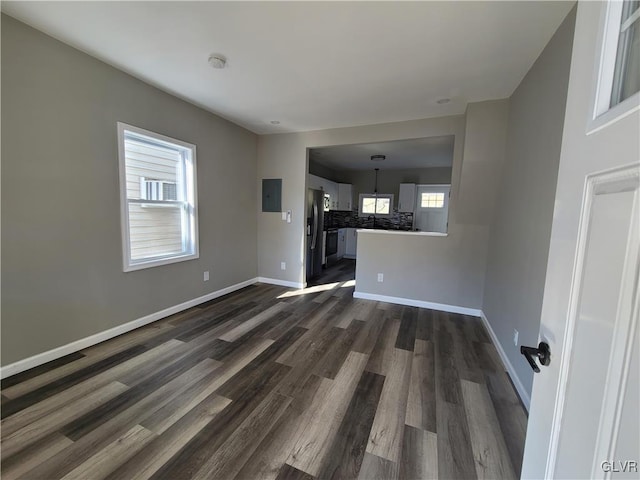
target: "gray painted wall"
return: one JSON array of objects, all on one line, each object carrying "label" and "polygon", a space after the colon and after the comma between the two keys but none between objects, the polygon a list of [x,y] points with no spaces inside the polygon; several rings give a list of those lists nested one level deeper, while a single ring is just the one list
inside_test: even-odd
[{"label": "gray painted wall", "polygon": [[[161,91],[2,14],[2,365],[8,364],[257,276],[257,256],[255,211],[257,203],[256,176],[257,135]],[[122,273],[116,121],[122,121],[197,145],[200,259],[127,273]],[[203,270],[210,270],[211,280],[203,283]]]},{"label": "gray painted wall", "polygon": [[[477,309],[481,309],[488,246],[490,214],[477,208],[476,204],[492,197],[496,177],[500,177],[500,170],[504,159],[508,104],[506,99],[470,104],[465,117],[464,136],[456,135],[454,150],[452,190],[449,213],[449,229],[446,237],[405,234],[401,235],[366,233],[359,234],[356,270],[356,292],[390,296],[420,301]],[[384,273],[384,283],[377,282],[377,273]]]},{"label": "gray painted wall", "polygon": [[499,193],[495,215],[491,228],[483,305],[483,310],[524,387],[531,393],[533,373],[513,342],[514,329],[519,330],[519,344],[537,345],[550,236],[563,128],[575,18],[575,8],[564,21],[510,99],[506,160],[502,179],[498,188]]},{"label": "gray painted wall", "polygon": [[466,129],[463,159],[463,174],[460,187],[460,204],[465,207],[459,211],[459,222],[476,225],[490,225],[492,219],[504,163],[508,114],[508,99],[498,101],[472,103],[468,105],[466,113]]}]

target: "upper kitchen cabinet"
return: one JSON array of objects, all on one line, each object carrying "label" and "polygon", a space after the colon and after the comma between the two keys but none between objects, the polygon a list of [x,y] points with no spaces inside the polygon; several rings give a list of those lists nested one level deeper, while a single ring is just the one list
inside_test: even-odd
[{"label": "upper kitchen cabinet", "polygon": [[325,190],[325,185],[327,181],[327,180],[321,177],[312,174],[308,174],[308,188],[319,190]]},{"label": "upper kitchen cabinet", "polygon": [[324,191],[330,195],[330,210],[337,210],[338,206],[339,188],[337,183],[332,181],[328,181],[327,187],[328,188]]},{"label": "upper kitchen cabinet", "polygon": [[338,203],[339,189],[337,183],[322,177],[317,176],[312,174],[308,174],[308,188],[325,191],[324,192],[329,195],[330,199],[329,208],[333,210],[337,209]]},{"label": "upper kitchen cabinet", "polygon": [[415,207],[416,184],[412,183],[401,183],[399,186],[399,192],[398,203],[397,208],[399,212],[413,212]]},{"label": "upper kitchen cabinet", "polygon": [[353,201],[353,186],[350,184],[338,183],[338,203],[337,210],[348,211],[352,211]]}]

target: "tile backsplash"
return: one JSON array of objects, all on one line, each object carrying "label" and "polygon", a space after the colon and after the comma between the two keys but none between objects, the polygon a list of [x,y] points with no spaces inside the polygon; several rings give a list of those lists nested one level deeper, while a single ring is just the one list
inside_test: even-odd
[{"label": "tile backsplash", "polygon": [[[324,220],[325,228],[374,228],[374,220],[373,216],[367,217],[360,217],[357,210],[349,211],[339,211],[333,210],[325,213]],[[413,213],[409,212],[399,212],[394,210],[392,217],[375,217],[375,228],[398,230],[412,230],[413,226]]]}]

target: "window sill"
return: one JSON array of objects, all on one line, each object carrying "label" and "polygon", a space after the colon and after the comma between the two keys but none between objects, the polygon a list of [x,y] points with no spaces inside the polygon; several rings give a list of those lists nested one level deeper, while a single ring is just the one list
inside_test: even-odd
[{"label": "window sill", "polygon": [[140,270],[165,265],[186,261],[195,259],[199,258],[199,253],[194,254],[182,255],[141,262],[137,262],[129,265],[124,265],[123,270],[124,272],[128,272]]},{"label": "window sill", "polygon": [[640,91],[601,114],[595,118],[588,122],[586,135],[590,135],[622,119],[631,114],[640,110]]}]

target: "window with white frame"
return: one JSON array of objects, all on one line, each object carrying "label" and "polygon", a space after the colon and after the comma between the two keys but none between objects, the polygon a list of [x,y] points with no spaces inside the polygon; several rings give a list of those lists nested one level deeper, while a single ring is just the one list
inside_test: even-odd
[{"label": "window with white frame", "polygon": [[421,201],[420,206],[422,208],[444,208],[445,192],[422,192],[420,200]]},{"label": "window with white frame", "polygon": [[391,194],[359,194],[359,208],[360,216],[374,216],[383,217],[392,215],[393,203],[394,196]]},{"label": "window with white frame", "polygon": [[196,191],[196,153],[194,145],[118,122],[121,205],[124,272],[198,258]]},{"label": "window with white frame", "polygon": [[614,106],[630,97],[632,95],[640,90],[640,0],[625,0],[622,5],[621,19],[619,25],[618,40],[611,95],[610,106]]},{"label": "window with white frame", "polygon": [[613,121],[624,116],[640,107],[640,0],[625,0],[623,1],[611,1],[602,4],[606,11],[600,37],[600,64],[594,98],[593,120],[590,126],[590,131],[595,131]]}]

